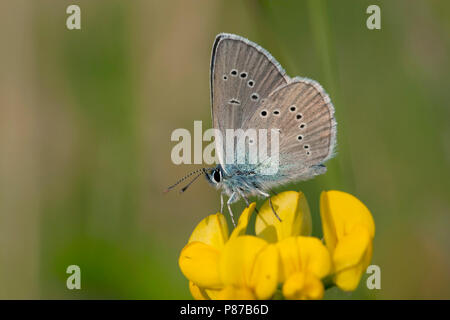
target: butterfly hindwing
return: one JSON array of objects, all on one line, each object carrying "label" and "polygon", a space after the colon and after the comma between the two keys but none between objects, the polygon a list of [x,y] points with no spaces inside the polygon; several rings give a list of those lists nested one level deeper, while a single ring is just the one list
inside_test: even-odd
[{"label": "butterfly hindwing", "polygon": [[304,180],[325,172],[325,167],[321,164],[333,156],[336,138],[336,122],[334,116],[334,109],[328,96],[320,85],[313,80],[301,78],[294,78],[288,84],[273,91],[257,109],[251,118],[243,124],[243,128],[262,128],[279,130],[279,171],[275,177],[266,177],[265,180],[276,181],[278,185],[286,180]]}]

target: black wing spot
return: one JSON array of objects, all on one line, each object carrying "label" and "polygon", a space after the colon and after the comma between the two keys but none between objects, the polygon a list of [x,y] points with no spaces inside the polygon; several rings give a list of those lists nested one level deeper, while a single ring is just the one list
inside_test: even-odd
[{"label": "black wing spot", "polygon": [[229,102],[231,104],[240,105],[241,104],[239,100],[234,98],[232,99],[230,99]]}]

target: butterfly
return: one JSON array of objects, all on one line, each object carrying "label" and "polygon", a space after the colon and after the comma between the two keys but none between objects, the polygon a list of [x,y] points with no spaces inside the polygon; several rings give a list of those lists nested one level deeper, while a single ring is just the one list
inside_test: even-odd
[{"label": "butterfly", "polygon": [[[268,198],[273,212],[280,220],[270,201],[270,191],[274,188],[291,182],[307,180],[326,172],[325,162],[333,157],[336,144],[336,121],[334,115],[334,108],[329,97],[319,83],[311,79],[299,77],[291,78],[269,52],[245,38],[234,34],[221,33],[217,35],[213,45],[210,69],[210,83],[213,127],[223,138],[230,129],[243,131],[252,129],[265,130],[278,139],[276,153],[254,162],[248,161],[252,153],[250,148],[238,148],[235,140],[222,140],[220,147],[216,141],[216,153],[220,162],[215,167],[196,170],[169,187],[168,191],[192,175],[196,175],[192,181],[180,191],[184,192],[199,176],[204,175],[209,183],[221,191],[221,213],[224,205],[223,195],[228,196],[227,206],[233,223],[235,225],[231,204],[243,198],[249,206],[248,196],[259,196]],[[264,173],[268,163],[274,163],[276,158],[276,171],[269,174]],[[236,162],[237,153],[243,151],[245,162]],[[246,136],[246,146],[256,142]],[[225,161],[231,155],[232,161]]]}]

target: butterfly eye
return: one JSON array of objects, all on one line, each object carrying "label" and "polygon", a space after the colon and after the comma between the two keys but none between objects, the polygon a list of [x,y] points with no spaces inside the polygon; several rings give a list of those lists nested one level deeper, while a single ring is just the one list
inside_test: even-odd
[{"label": "butterfly eye", "polygon": [[221,181],[221,174],[219,170],[215,170],[213,174],[213,179],[216,183],[220,183]]}]

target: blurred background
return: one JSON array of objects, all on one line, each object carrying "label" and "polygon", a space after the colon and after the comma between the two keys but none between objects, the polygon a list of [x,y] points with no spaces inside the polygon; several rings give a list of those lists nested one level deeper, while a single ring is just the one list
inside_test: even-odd
[{"label": "blurred background", "polygon": [[[365,0],[328,1],[250,0],[246,1],[176,0],[165,1],[3,0],[0,7],[0,298],[73,299],[85,298],[174,299],[190,298],[186,280],[178,268],[178,256],[195,226],[202,218],[220,210],[219,194],[202,179],[181,195],[176,192],[162,194],[163,190],[196,166],[172,164],[170,154],[175,142],[170,141],[171,132],[178,127],[193,130],[193,120],[203,120],[203,129],[210,128],[209,68],[211,48],[216,34],[220,32],[236,33],[256,42],[271,52],[291,76],[299,75],[317,80],[325,87],[335,105],[338,124],[338,154],[328,164],[328,173],[311,181],[290,185],[281,190],[302,190],[307,196],[313,215],[314,235],[321,237],[318,201],[321,190],[339,189],[354,194],[368,206],[376,222],[373,263],[381,267],[381,290],[367,290],[365,275],[355,293],[342,293],[335,289],[326,292],[326,298],[365,299],[387,299],[450,298],[450,36],[450,1],[387,1]],[[66,8],[73,3],[81,7],[81,30],[68,30]],[[366,8],[373,3],[381,7],[381,30],[368,30]],[[71,263],[81,267],[81,290],[68,290],[66,269]],[[237,204],[233,211],[240,212],[244,205]]]}]

